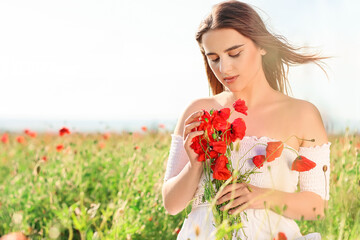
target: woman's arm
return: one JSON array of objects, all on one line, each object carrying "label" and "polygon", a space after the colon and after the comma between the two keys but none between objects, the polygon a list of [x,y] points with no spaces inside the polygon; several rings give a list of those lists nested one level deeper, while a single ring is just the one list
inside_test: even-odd
[{"label": "woman's arm", "polygon": [[164,207],[169,213],[173,215],[177,214],[183,210],[194,196],[195,193],[202,174],[203,169],[202,162],[197,161],[197,155],[190,147],[191,141],[193,137],[203,134],[202,131],[191,132],[191,130],[199,125],[198,118],[202,115],[202,111],[198,111],[204,106],[203,100],[196,100],[188,107],[180,118],[174,132],[175,135],[178,135],[184,138],[184,147],[187,153],[189,160],[185,166],[177,176],[171,178],[163,184],[162,191]]},{"label": "woman's arm", "polygon": [[299,220],[301,219],[310,220],[316,220],[318,216],[323,217],[324,215],[324,206],[325,202],[318,194],[311,192],[305,192],[289,193],[272,189],[261,188],[244,183],[240,183],[236,184],[232,184],[225,187],[222,193],[222,197],[218,199],[217,204],[220,204],[232,199],[231,192],[234,191],[234,201],[222,207],[221,210],[230,209],[229,214],[237,214],[246,209],[261,209],[268,208],[276,212],[280,210],[281,214],[286,217]]},{"label": "woman's arm", "polygon": [[203,166],[191,166],[190,163],[187,163],[184,168],[177,176],[170,179],[164,183],[162,190],[163,200],[164,206],[168,213],[172,215],[175,215],[182,211],[193,197],[196,191],[202,172]]}]

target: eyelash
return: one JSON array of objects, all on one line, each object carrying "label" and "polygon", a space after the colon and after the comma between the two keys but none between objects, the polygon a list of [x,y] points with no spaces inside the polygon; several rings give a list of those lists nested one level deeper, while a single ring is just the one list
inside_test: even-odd
[{"label": "eyelash", "polygon": [[[228,55],[231,57],[235,58],[239,56],[241,52],[238,53],[234,55]],[[216,59],[210,61],[214,62],[218,62],[219,58]]]}]

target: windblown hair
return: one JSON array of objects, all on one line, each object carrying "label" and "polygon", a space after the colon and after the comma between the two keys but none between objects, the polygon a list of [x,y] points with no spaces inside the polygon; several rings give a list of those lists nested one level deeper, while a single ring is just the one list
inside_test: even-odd
[{"label": "windblown hair", "polygon": [[224,88],[212,71],[210,67],[202,45],[202,38],[203,34],[210,30],[228,28],[234,29],[244,36],[250,38],[257,46],[266,50],[266,54],[262,58],[262,65],[266,79],[271,87],[276,90],[288,94],[291,89],[287,78],[288,74],[289,66],[299,64],[303,64],[312,62],[316,64],[326,73],[322,66],[321,60],[329,57],[321,57],[317,54],[303,54],[298,52],[303,48],[297,48],[289,44],[283,36],[279,35],[274,35],[268,31],[264,23],[256,11],[248,4],[237,1],[227,1],[214,6],[211,13],[202,21],[196,34],[196,39],[200,47],[204,60],[209,84],[212,91],[213,95],[223,92]]}]

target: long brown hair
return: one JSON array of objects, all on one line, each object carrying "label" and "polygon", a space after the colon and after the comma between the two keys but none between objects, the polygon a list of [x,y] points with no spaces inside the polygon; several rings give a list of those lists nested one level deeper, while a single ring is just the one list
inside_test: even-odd
[{"label": "long brown hair", "polygon": [[248,4],[237,1],[227,1],[214,6],[211,13],[202,21],[196,34],[196,39],[200,47],[204,60],[209,84],[213,94],[215,95],[224,91],[223,85],[219,82],[209,66],[202,44],[202,38],[203,34],[210,30],[225,28],[231,28],[237,31],[244,36],[250,38],[257,46],[266,50],[266,54],[262,58],[262,65],[266,79],[271,87],[276,90],[288,94],[291,90],[287,76],[290,65],[301,64],[312,62],[316,64],[326,73],[321,64],[325,64],[320,61],[329,57],[321,57],[317,54],[302,54],[298,52],[304,47],[297,48],[289,44],[283,36],[279,35],[274,35],[268,31],[264,23],[256,11]]}]

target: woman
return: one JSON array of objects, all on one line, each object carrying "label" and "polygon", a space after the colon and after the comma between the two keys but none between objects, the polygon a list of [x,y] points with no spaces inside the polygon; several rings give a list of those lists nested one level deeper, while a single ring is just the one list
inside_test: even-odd
[{"label": "woman", "polygon": [[[203,55],[209,83],[214,96],[193,101],[187,108],[180,118],[172,136],[172,141],[163,190],[163,199],[166,210],[174,215],[180,212],[194,199],[192,210],[178,235],[178,239],[214,239],[215,229],[211,212],[209,214],[209,205],[201,201],[203,194],[203,163],[197,161],[197,155],[190,147],[192,138],[204,134],[204,131],[191,131],[200,125],[199,118],[202,114],[202,110],[219,109],[226,107],[232,108],[232,104],[239,99],[244,99],[248,108],[247,116],[235,112],[230,116],[229,123],[240,116],[246,122],[246,136],[241,140],[239,153],[232,152],[232,167],[239,166],[240,155],[248,154],[240,163],[242,171],[253,168],[253,163],[247,160],[265,149],[260,146],[246,153],[255,144],[278,140],[284,142],[288,148],[277,160],[270,163],[257,173],[250,176],[250,189],[243,183],[229,185],[222,192],[217,202],[221,204],[232,199],[234,199],[223,208],[230,209],[229,214],[240,214],[244,227],[235,237],[243,239],[270,239],[285,236],[289,239],[321,239],[318,233],[302,236],[294,219],[316,219],[323,216],[329,195],[329,143],[319,111],[311,103],[287,96],[287,75],[284,66],[313,62],[318,64],[322,57],[300,54],[283,39],[270,33],[257,13],[247,4],[236,1],[229,1],[215,5],[209,16],[201,23],[196,37]],[[309,171],[300,173],[291,170],[291,164],[297,156],[295,151],[316,163],[316,167]],[[280,214],[274,213],[277,208],[285,210]],[[304,139],[315,139],[314,143]],[[301,191],[296,191],[299,183]]]}]

